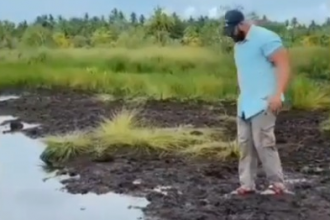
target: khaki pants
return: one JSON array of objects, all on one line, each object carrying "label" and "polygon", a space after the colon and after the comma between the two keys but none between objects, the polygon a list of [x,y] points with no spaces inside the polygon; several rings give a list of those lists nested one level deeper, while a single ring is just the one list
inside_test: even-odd
[{"label": "khaki pants", "polygon": [[237,121],[238,141],[241,152],[241,156],[239,162],[239,177],[241,186],[247,187],[255,189],[255,179],[257,175],[258,163],[259,159],[270,183],[270,184],[277,183],[282,183],[284,182],[281,162],[278,151],[276,147],[276,140],[274,132],[276,117],[273,113],[264,111],[246,121],[239,117],[238,116]]}]

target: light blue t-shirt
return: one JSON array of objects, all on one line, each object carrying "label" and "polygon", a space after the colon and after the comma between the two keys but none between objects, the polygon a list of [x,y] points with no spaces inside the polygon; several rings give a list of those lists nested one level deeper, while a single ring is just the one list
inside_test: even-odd
[{"label": "light blue t-shirt", "polygon": [[[238,100],[238,116],[243,116],[248,119],[267,109],[268,105],[267,101],[268,97],[272,95],[276,92],[277,80],[275,69],[275,67],[268,59],[273,53],[283,46],[281,38],[275,33],[260,26],[252,25],[248,33],[244,42],[236,43],[234,49],[234,56],[237,69],[238,78],[240,90],[240,94]],[[282,96],[282,100],[284,100],[284,96]]]}]

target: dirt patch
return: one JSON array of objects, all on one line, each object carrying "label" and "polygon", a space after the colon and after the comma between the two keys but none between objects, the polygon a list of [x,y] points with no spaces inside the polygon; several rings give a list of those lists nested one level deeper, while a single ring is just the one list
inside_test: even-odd
[{"label": "dirt patch", "polygon": [[[72,175],[79,174],[80,180],[69,180],[64,183],[71,193],[85,193],[89,192],[104,193],[110,191],[125,193],[143,194],[152,202],[144,210],[150,216],[156,215],[159,219],[198,220],[232,220],[236,219],[271,220],[310,220],[314,219],[325,220],[330,220],[330,179],[329,175],[330,155],[330,140],[319,132],[319,123],[326,118],[327,112],[314,112],[292,111],[281,113],[277,123],[277,137],[284,167],[287,174],[294,173],[308,180],[294,185],[295,196],[266,197],[258,196],[252,196],[248,198],[225,198],[224,195],[232,190],[238,185],[237,174],[237,161],[233,160],[225,162],[206,160],[201,161],[170,157],[159,158],[153,155],[115,156],[111,162],[101,163],[95,163],[86,158],[80,158],[68,164],[68,170]],[[59,133],[96,126],[105,117],[109,117],[115,111],[127,105],[122,101],[103,103],[94,99],[88,94],[81,94],[73,92],[56,92],[39,91],[30,93],[26,93],[19,99],[0,102],[0,114],[17,116],[27,122],[42,124],[42,129],[32,131],[27,134],[36,137],[51,134]],[[162,102],[150,101],[144,104],[140,115],[150,122],[159,126],[174,126],[180,124],[189,124],[193,126],[225,126],[229,136],[234,137],[236,132],[235,122],[229,116],[235,116],[236,105],[225,103],[215,105],[203,102],[196,102],[182,103],[171,101]],[[259,186],[266,185],[262,174],[259,180]]]}]

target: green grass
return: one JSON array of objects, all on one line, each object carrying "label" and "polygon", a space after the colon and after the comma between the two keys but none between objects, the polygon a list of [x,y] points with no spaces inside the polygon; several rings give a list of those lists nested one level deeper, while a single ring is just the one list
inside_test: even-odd
[{"label": "green grass", "polygon": [[168,154],[183,155],[191,157],[215,157],[224,159],[230,156],[237,156],[239,152],[235,144],[235,140],[227,140],[220,129],[211,129],[205,128],[201,129],[182,126],[173,128],[157,128],[139,120],[135,111],[130,111],[124,110],[117,113],[110,119],[106,119],[95,130],[84,132],[79,131],[64,135],[50,136],[44,139],[48,147],[42,156],[53,163],[60,163],[81,155],[89,155],[96,158],[124,151],[136,153],[148,153],[155,152],[161,155]]},{"label": "green grass", "polygon": [[[200,99],[214,101],[221,99],[236,99],[237,92],[236,72],[232,55],[216,53],[204,48],[195,48],[181,47],[165,48],[151,47],[137,50],[119,49],[104,50],[98,49],[82,49],[52,50],[42,49],[34,51],[0,51],[0,88],[49,88],[60,87],[86,90],[101,94],[107,94],[114,97],[129,98],[144,97],[148,99],[162,99],[175,98],[183,100],[188,99]],[[292,84],[288,95],[288,99],[293,107],[307,109],[313,109],[327,107],[329,103],[329,85],[326,80],[320,81],[320,79],[330,76],[330,51],[322,48],[294,48],[290,50],[292,56],[293,76]]]}]

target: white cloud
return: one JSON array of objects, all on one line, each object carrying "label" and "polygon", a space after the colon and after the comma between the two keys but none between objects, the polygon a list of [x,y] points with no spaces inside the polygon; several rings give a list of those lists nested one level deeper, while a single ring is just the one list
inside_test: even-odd
[{"label": "white cloud", "polygon": [[192,6],[187,7],[184,11],[184,17],[187,18],[188,18],[195,15],[196,13],[196,8]]},{"label": "white cloud", "polygon": [[209,17],[211,18],[215,18],[219,17],[219,9],[216,7],[212,7],[214,8],[209,9],[208,14]]}]

